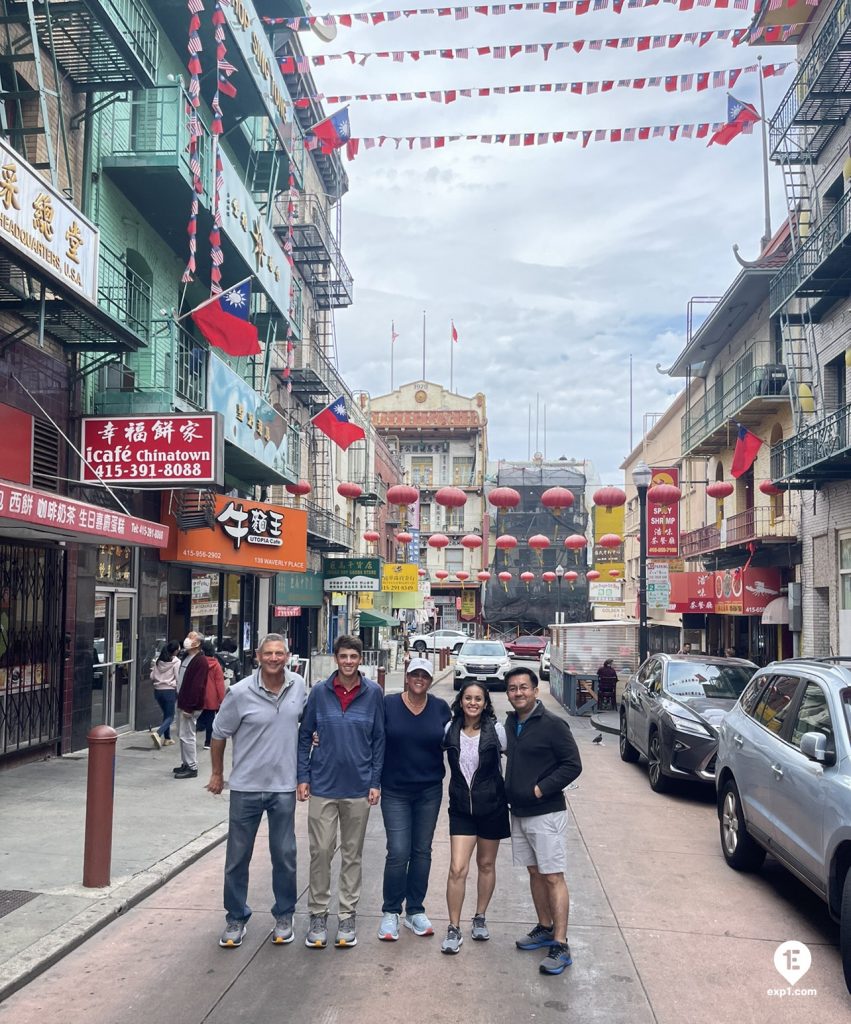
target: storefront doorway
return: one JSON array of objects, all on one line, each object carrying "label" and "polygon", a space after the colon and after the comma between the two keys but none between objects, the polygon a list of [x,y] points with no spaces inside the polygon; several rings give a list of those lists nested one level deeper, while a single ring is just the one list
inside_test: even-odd
[{"label": "storefront doorway", "polygon": [[92,724],[106,724],[118,730],[131,729],[135,694],[135,592],[97,588],[95,595],[93,654]]}]

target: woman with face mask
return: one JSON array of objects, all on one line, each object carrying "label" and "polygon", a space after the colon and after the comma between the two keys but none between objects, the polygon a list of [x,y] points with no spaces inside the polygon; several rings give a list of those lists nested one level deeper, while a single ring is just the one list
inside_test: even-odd
[{"label": "woman with face mask", "polygon": [[196,722],[204,706],[208,669],[208,663],[201,650],[203,638],[198,632],[190,631],[183,643],[185,654],[178,673],[178,735],[181,753],[181,765],[173,771],[175,779],[197,778],[197,755]]}]

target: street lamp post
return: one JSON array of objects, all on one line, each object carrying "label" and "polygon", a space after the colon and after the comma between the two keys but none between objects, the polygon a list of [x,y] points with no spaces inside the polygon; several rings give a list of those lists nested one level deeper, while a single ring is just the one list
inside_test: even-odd
[{"label": "street lamp post", "polygon": [[639,620],[639,663],[643,662],[648,656],[647,587],[647,521],[646,502],[647,492],[652,479],[652,471],[644,461],[639,461],[632,470],[632,479],[637,491],[639,507],[639,565],[638,588]]},{"label": "street lamp post", "polygon": [[554,570],[557,578],[557,605],[556,622],[561,623],[561,594],[562,582],[565,571],[564,567],[560,564],[557,564]]}]

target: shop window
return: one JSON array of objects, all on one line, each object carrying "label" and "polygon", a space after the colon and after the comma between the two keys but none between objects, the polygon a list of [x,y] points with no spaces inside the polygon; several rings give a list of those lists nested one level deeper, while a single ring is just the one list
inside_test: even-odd
[{"label": "shop window", "polygon": [[454,573],[463,569],[464,561],[464,552],[463,548],[447,548],[445,551],[445,569],[451,573]]},{"label": "shop window", "polygon": [[433,482],[433,459],[430,457],[412,457],[411,462],[412,485],[416,487],[423,486],[431,486]]},{"label": "shop window", "polygon": [[462,506],[459,508],[448,508],[446,511],[446,530],[452,532],[461,532],[464,528],[464,510]]},{"label": "shop window", "polygon": [[851,611],[851,536],[840,538],[839,543],[840,601],[840,606],[843,611]]},{"label": "shop window", "polygon": [[96,579],[99,584],[112,584],[118,586],[131,586],[131,578],[132,554],[130,547],[124,547],[109,545],[98,546],[98,554]]},{"label": "shop window", "polygon": [[432,508],[431,504],[420,504],[420,531],[426,533],[432,531]]},{"label": "shop window", "polygon": [[452,482],[454,486],[471,486],[473,482],[474,465],[475,461],[473,457],[454,457],[452,461]]}]

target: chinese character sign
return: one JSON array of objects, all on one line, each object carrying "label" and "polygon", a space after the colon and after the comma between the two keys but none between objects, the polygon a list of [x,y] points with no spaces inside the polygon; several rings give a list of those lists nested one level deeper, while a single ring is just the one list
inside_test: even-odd
[{"label": "chinese character sign", "polygon": [[[679,554],[679,505],[675,504],[668,506],[652,501],[647,497],[647,558],[676,558]],[[653,468],[652,473],[651,487],[658,484],[671,484],[679,488],[679,469],[675,467]]]},{"label": "chinese character sign", "polygon": [[102,480],[140,485],[181,487],[223,483],[223,446],[221,418],[214,414],[176,415],[167,413],[157,416],[87,418],[83,420],[81,479],[85,481]]}]

